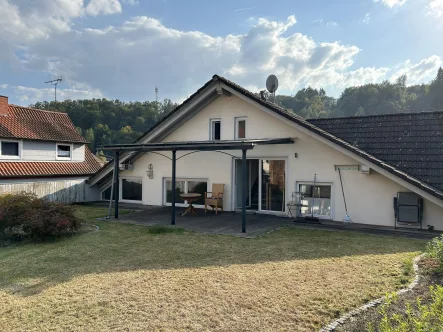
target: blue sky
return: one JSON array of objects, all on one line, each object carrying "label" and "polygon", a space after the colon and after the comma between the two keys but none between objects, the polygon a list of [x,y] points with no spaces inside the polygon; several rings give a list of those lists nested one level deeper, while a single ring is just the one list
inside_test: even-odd
[{"label": "blue sky", "polygon": [[293,94],[299,89],[310,85],[317,88],[324,87],[329,94],[338,96],[344,87],[393,79],[403,74],[407,75],[409,84],[428,82],[434,77],[443,57],[443,0],[282,0],[273,2],[261,0],[189,1],[167,0],[9,0],[0,0],[0,6],[3,18],[0,22],[0,42],[4,47],[0,48],[0,94],[9,96],[10,102],[23,105],[53,98],[53,90],[42,82],[63,75],[64,81],[59,87],[59,99],[94,98],[103,97],[124,100],[153,100],[155,85],[160,89],[159,97],[180,101],[191,94],[215,74],[222,75],[254,91],[262,89],[267,76],[274,72],[280,79],[279,93]]}]

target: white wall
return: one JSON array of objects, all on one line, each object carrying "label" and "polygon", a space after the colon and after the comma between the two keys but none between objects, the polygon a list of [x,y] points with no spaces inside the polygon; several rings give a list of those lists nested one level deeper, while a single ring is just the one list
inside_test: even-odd
[{"label": "white wall", "polygon": [[[312,181],[316,173],[318,182],[332,182],[332,216],[334,220],[342,220],[345,214],[344,205],[338,173],[333,165],[358,165],[359,163],[351,158],[304,133],[237,97],[231,97],[220,97],[184,124],[163,141],[171,141],[208,140],[210,118],[221,118],[221,140],[234,139],[234,131],[235,117],[247,116],[246,134],[248,138],[273,138],[296,137],[295,144],[258,146],[248,153],[248,158],[285,158],[287,162],[287,186],[286,201],[290,200],[291,192],[297,191],[296,182]],[[357,171],[343,171],[342,176],[349,214],[353,222],[394,226],[393,198],[398,191],[410,191],[375,171],[368,176]],[[214,152],[199,152],[177,160],[177,177],[192,178],[208,178],[208,188],[213,183],[225,183],[224,205],[226,210],[230,210],[232,206],[233,159],[229,156]],[[143,204],[152,205],[163,205],[163,177],[171,177],[171,161],[156,154],[145,155],[135,162],[134,170],[121,172],[121,177],[139,177],[143,179]],[[424,225],[433,225],[437,229],[443,230],[443,208],[425,200]],[[149,164],[154,165],[154,179],[148,179],[146,171]],[[239,150],[231,153],[240,158]],[[177,152],[178,158],[187,152]],[[170,156],[169,152],[164,154]],[[298,154],[296,159],[294,153]]]},{"label": "white wall", "polygon": [[[56,142],[42,141],[23,140],[22,147],[22,161],[56,161]],[[80,162],[84,161],[85,157],[85,144],[73,144],[72,161],[76,162]]]}]

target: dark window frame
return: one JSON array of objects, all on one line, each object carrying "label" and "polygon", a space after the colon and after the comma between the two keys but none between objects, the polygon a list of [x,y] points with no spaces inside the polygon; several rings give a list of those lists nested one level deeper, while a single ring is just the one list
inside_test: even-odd
[{"label": "dark window frame", "polygon": [[[56,159],[59,160],[72,160],[73,154],[73,145],[68,143],[57,143],[56,146]],[[63,155],[60,156],[59,153],[59,148],[60,146],[67,147],[69,147],[69,156]]]},{"label": "dark window frame", "polygon": [[[140,177],[122,177],[120,180],[120,195],[119,199],[122,201],[132,202],[141,203],[143,199],[143,179]],[[140,182],[140,199],[132,199],[124,198],[124,185],[125,181]]]},{"label": "dark window frame", "polygon": [[[211,119],[210,122],[210,140],[213,141],[217,141],[221,140],[221,119]],[[218,129],[217,131],[216,124],[218,124]],[[218,138],[216,137],[217,135],[218,137]]]},{"label": "dark window frame", "polygon": [[[12,140],[1,140],[0,143],[0,147],[1,155],[0,155],[2,159],[20,159],[21,157],[21,146],[20,141]],[[4,150],[3,145],[4,143],[9,144],[16,144],[17,146],[17,154],[4,154],[3,151]]]}]

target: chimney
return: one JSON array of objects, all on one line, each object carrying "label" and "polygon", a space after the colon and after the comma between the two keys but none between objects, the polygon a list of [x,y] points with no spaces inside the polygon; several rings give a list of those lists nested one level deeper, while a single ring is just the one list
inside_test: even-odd
[{"label": "chimney", "polygon": [[8,110],[8,97],[0,95],[0,116],[4,116],[8,115],[9,111]]}]

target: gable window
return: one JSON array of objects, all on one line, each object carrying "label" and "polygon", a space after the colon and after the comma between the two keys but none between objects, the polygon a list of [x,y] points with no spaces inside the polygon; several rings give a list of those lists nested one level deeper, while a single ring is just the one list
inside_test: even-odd
[{"label": "gable window", "polygon": [[20,157],[20,146],[19,142],[15,141],[1,141],[0,150],[0,154],[2,159],[19,159]]},{"label": "gable window", "polygon": [[71,160],[72,156],[72,145],[68,144],[57,144],[57,149],[56,151],[57,155],[57,159],[62,160]]},{"label": "gable window", "polygon": [[220,140],[221,138],[221,120],[219,119],[211,119],[210,122],[210,139],[213,141]]},{"label": "gable window", "polygon": [[235,139],[245,139],[246,137],[246,117],[240,117],[235,119]]}]

